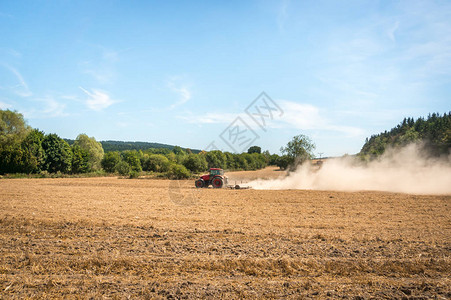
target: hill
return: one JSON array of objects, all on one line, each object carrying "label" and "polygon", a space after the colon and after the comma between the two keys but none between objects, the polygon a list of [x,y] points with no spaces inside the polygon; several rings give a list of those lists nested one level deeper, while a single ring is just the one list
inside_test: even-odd
[{"label": "hill", "polygon": [[[143,151],[149,149],[165,149],[172,150],[177,146],[159,143],[144,142],[120,141],[115,141],[109,140],[107,141],[100,141],[105,152],[119,151],[130,150],[141,150]],[[71,145],[73,144],[74,140],[68,139],[64,139]],[[192,149],[190,150],[194,153],[198,153],[202,150]],[[181,148],[185,150],[189,148]]]},{"label": "hill", "polygon": [[437,113],[429,114],[425,120],[423,117],[416,119],[410,118],[405,118],[400,124],[388,131],[371,136],[369,139],[367,138],[359,154],[362,158],[367,159],[373,158],[383,154],[388,147],[397,147],[404,146],[413,142],[423,142],[426,148],[432,156],[437,156],[449,154],[451,147],[451,111],[442,115]]}]

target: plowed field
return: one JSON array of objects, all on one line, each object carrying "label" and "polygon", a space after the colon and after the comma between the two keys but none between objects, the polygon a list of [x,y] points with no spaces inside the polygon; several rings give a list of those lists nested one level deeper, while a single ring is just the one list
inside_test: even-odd
[{"label": "plowed field", "polygon": [[[451,298],[451,216],[450,212],[451,196],[412,195],[376,192],[337,192],[331,191],[194,189],[192,181],[104,178],[79,179],[0,179],[0,298],[90,298],[200,298],[312,298],[386,298],[401,297]],[[245,173],[235,173],[235,178],[245,179]]]}]

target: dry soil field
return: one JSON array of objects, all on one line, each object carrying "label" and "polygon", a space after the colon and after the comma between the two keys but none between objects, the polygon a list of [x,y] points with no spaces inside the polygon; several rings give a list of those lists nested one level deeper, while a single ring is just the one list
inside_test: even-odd
[{"label": "dry soil field", "polygon": [[[353,192],[286,190],[273,191],[257,190],[232,190],[194,189],[192,181],[103,178],[80,179],[0,179],[0,298],[199,298],[349,298],[353,299],[380,298],[451,298],[451,218],[450,214],[451,196],[423,196],[376,192]],[[235,177],[246,178],[245,174],[236,172]],[[268,176],[275,176],[267,170]]]}]

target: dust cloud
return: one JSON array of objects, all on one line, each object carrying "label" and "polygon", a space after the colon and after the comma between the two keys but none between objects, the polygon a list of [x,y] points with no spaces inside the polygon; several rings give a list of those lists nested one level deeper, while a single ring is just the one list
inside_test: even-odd
[{"label": "dust cloud", "polygon": [[411,144],[405,147],[387,150],[383,156],[367,164],[363,164],[353,157],[345,157],[325,160],[321,168],[313,166],[309,163],[298,167],[296,171],[289,173],[287,177],[271,180],[256,180],[249,183],[254,189],[302,189],[348,191],[358,191],[363,190],[397,192],[413,194],[451,194],[451,156],[438,158],[432,158],[425,155],[422,145]]}]

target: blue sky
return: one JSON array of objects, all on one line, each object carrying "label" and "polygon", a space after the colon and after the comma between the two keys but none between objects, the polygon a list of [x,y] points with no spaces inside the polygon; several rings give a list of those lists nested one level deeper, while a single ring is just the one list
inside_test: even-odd
[{"label": "blue sky", "polygon": [[[11,1],[0,0],[0,108],[17,110],[22,113],[32,127],[73,139],[82,132],[101,140],[117,140],[159,142],[204,150],[212,141],[217,148],[231,150],[220,136],[238,116],[257,137],[254,143],[275,153],[294,136],[301,133],[310,136],[324,157],[358,152],[367,137],[393,127],[405,117],[425,116],[431,112],[445,113],[451,109],[451,1],[232,1]],[[282,111],[260,128],[246,113],[245,109],[264,91]]]}]

